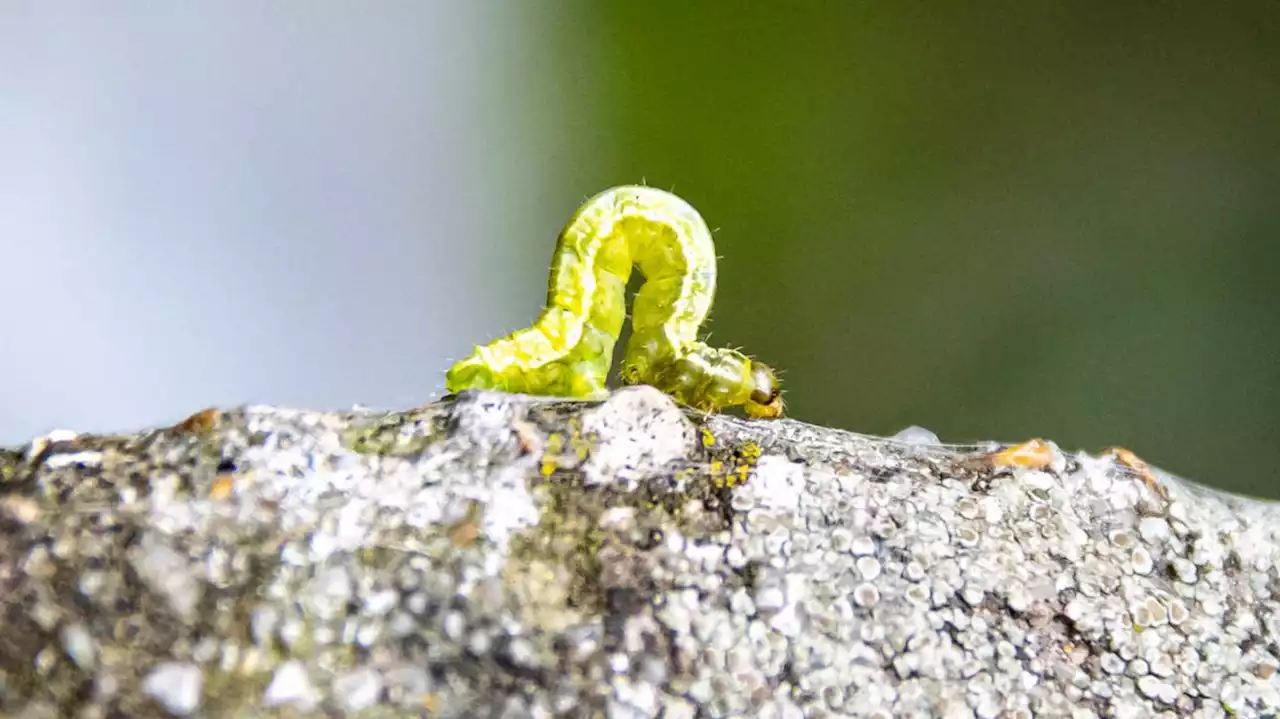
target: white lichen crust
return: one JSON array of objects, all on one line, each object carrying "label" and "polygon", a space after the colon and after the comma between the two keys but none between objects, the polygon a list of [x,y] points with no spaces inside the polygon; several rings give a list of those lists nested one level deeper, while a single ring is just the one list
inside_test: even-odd
[{"label": "white lichen crust", "polygon": [[989,453],[948,448],[919,438],[897,442],[784,421],[757,423],[687,414],[656,390],[637,386],[600,403],[555,401],[480,392],[404,414],[322,413],[260,408],[197,415],[177,427],[134,436],[98,437],[64,433],[0,455],[0,637],[0,716],[200,716],[1051,717],[1262,717],[1280,712],[1277,636],[1279,511],[1271,504],[1211,492],[1159,473],[1156,484],[1104,458],[1054,453],[1043,469],[1000,468],[980,460]]}]

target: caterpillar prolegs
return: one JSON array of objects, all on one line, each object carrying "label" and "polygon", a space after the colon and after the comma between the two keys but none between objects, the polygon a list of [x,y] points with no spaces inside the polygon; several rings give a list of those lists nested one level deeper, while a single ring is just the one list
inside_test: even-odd
[{"label": "caterpillar prolegs", "polygon": [[532,326],[482,346],[448,370],[447,390],[488,389],[531,394],[594,398],[606,395],[605,383],[625,314],[625,290],[634,264],[646,278],[633,303],[631,336],[619,374],[625,384],[651,384],[685,405],[706,412],[741,405],[748,417],[777,418],[784,412],[780,389],[774,370],[736,350],[710,347],[696,338],[713,302],[716,276],[715,251],[710,231],[695,208],[671,193],[643,186],[620,186],[594,196],[575,212],[559,237],[552,262],[545,310]]}]

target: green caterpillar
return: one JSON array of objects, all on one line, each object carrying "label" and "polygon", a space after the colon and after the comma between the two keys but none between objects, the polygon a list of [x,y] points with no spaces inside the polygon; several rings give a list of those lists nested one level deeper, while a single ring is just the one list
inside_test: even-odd
[{"label": "green caterpillar", "polygon": [[710,231],[695,208],[671,193],[643,186],[620,186],[601,192],[580,207],[560,234],[551,267],[546,307],[534,325],[480,347],[448,371],[446,383],[449,392],[477,389],[597,399],[607,394],[605,383],[625,314],[625,289],[634,264],[647,279],[634,299],[631,336],[620,372],[624,384],[652,384],[686,406],[709,412],[740,405],[750,418],[782,417],[784,405],[775,371],[736,350],[710,347],[696,338],[713,302],[716,277],[715,251]]}]

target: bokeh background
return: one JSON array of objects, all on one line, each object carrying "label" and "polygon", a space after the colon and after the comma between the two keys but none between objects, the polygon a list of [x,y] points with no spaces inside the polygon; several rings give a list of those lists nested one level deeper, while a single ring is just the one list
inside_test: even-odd
[{"label": "bokeh background", "polygon": [[1123,444],[1170,471],[1233,490],[1280,497],[1280,203],[1280,3],[1121,4],[390,2],[60,4],[0,1],[0,308],[0,443],[15,444],[56,427],[113,432],[172,422],[203,406],[269,402],[314,407],[410,407],[443,393],[443,371],[473,345],[527,324],[540,309],[554,236],[582,199],[610,185],[643,181],[682,194],[717,228],[721,280],[711,327],[713,342],[740,346],[782,369],[793,417],[879,435],[922,424],[949,441],[1048,437],[1071,449]]}]

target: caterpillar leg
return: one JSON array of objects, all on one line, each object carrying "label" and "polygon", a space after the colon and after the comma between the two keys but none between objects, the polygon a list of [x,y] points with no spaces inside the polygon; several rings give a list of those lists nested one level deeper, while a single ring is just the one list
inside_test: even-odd
[{"label": "caterpillar leg", "polygon": [[590,326],[584,327],[580,341],[569,351],[558,354],[538,351],[539,346],[552,344],[544,337],[537,337],[543,331],[536,326],[483,346],[478,346],[472,354],[454,365],[446,375],[446,387],[451,394],[467,389],[482,389],[516,393],[597,399],[607,395],[606,380],[611,365],[614,340],[608,333]]},{"label": "caterpillar leg", "polygon": [[748,416],[754,418],[777,418],[783,416],[784,404],[776,374],[772,368],[733,349],[710,347],[700,342],[692,343],[672,359],[650,353],[654,341],[644,336],[633,335],[621,372],[624,382],[650,384],[669,394],[680,403],[703,411],[714,412],[730,407],[741,406]]}]

